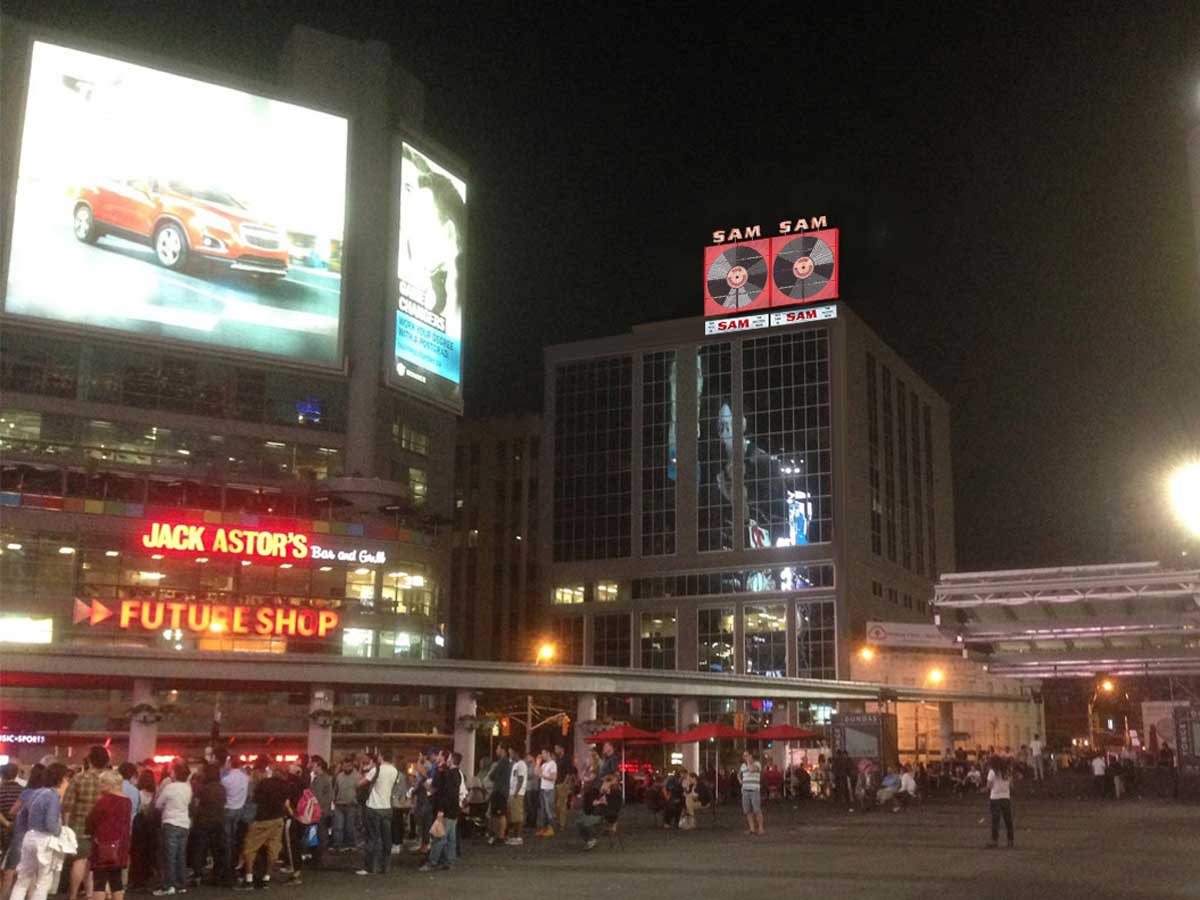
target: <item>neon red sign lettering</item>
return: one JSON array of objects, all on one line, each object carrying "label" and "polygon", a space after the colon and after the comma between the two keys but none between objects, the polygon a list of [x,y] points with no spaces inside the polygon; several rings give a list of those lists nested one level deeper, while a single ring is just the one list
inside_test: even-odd
[{"label": "neon red sign lettering", "polygon": [[216,555],[269,560],[303,560],[309,558],[309,538],[306,534],[288,531],[163,522],[151,522],[139,537],[140,546],[148,550],[201,555]]},{"label": "neon red sign lettering", "polygon": [[[122,601],[116,614],[118,628],[125,630],[161,631],[167,629],[203,634],[252,635],[262,637],[325,637],[339,626],[339,613],[333,610],[284,607],[253,607],[223,604],[204,604],[181,601],[167,601],[130,599]],[[93,600],[88,608],[89,615],[77,617],[76,621],[90,621],[93,625],[112,614],[99,600]],[[94,615],[97,607],[101,608],[104,615]]]}]

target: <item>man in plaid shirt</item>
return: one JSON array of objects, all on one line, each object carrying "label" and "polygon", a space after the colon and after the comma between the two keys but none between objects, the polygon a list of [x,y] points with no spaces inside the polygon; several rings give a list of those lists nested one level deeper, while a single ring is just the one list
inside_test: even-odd
[{"label": "man in plaid shirt", "polygon": [[108,768],[110,759],[107,749],[94,745],[88,752],[83,770],[73,777],[62,800],[63,823],[75,832],[78,842],[77,854],[72,863],[70,873],[70,890],[68,900],[76,899],[88,873],[88,861],[92,844],[91,835],[87,833],[86,821],[102,792],[99,781],[99,774]]}]

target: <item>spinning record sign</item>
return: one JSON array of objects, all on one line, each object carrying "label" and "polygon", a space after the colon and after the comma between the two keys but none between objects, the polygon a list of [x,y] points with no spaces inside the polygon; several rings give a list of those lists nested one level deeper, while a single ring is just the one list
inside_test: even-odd
[{"label": "spinning record sign", "polygon": [[825,300],[837,297],[837,229],[829,229],[787,237],[777,238],[772,241],[772,279],[770,305],[774,307]]},{"label": "spinning record sign", "polygon": [[769,241],[761,240],[732,245],[707,247],[705,253],[705,315],[720,315],[767,307],[769,298],[768,286],[769,276],[768,265]]}]

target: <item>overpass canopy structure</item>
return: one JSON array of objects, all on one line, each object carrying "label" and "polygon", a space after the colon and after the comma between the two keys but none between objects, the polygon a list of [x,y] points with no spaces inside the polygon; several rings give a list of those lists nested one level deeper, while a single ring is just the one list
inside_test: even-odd
[{"label": "overpass canopy structure", "polygon": [[1026,678],[1087,677],[1098,675],[1163,675],[1200,674],[1200,570],[1171,570],[1155,562],[945,574],[935,587],[934,605],[937,625],[969,649],[989,653],[987,668],[994,674]]}]

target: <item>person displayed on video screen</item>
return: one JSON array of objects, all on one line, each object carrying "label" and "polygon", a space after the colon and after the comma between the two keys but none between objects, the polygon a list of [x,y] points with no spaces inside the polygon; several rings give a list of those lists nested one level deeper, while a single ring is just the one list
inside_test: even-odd
[{"label": "person displayed on video screen", "polygon": [[402,221],[398,268],[402,294],[441,316],[457,309],[460,276],[459,261],[461,246],[465,238],[465,201],[450,178],[431,169],[426,159],[405,144],[401,175],[401,211]]}]

